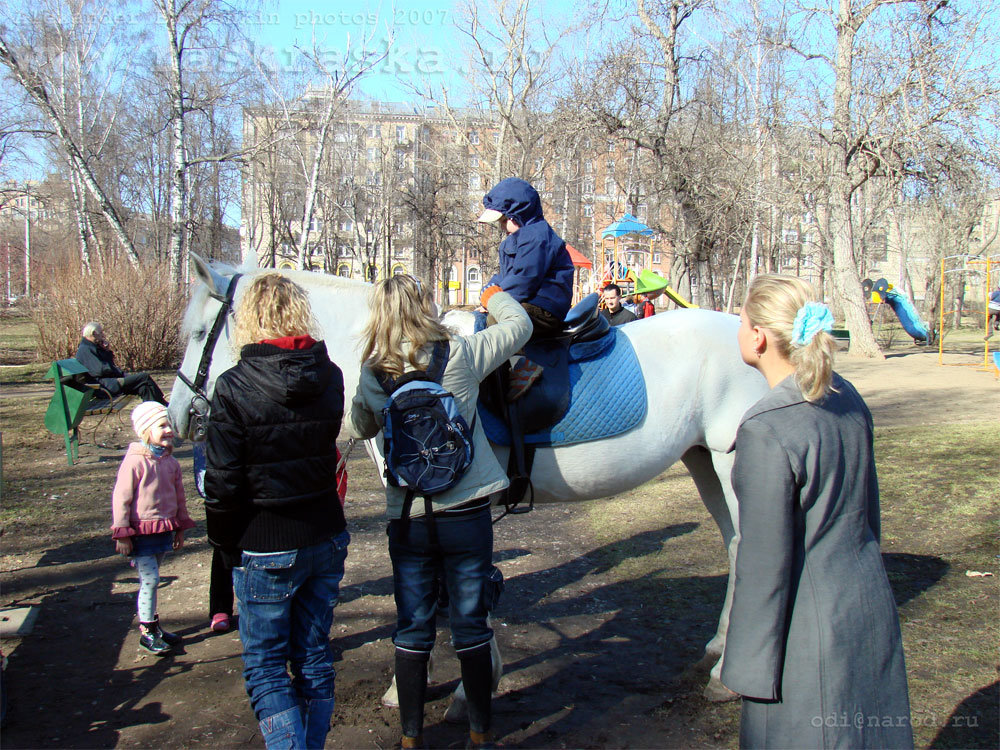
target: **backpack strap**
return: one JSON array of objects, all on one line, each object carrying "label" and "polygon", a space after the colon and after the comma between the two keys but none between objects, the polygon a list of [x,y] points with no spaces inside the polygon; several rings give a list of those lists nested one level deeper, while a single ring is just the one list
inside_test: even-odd
[{"label": "backpack strap", "polygon": [[409,382],[416,380],[422,380],[431,381],[440,384],[450,356],[450,343],[446,341],[436,341],[433,345],[431,360],[426,370],[414,370],[403,373],[399,378],[392,378],[380,371],[373,370],[374,375],[385,393],[391,396],[396,389]]},{"label": "backpack strap", "polygon": [[450,356],[450,342],[446,340],[434,342],[431,361],[426,372],[426,378],[440,384]]}]

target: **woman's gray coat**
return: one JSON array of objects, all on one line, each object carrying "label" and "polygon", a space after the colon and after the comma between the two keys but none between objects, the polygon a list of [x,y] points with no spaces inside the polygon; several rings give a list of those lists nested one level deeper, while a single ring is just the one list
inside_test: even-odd
[{"label": "woman's gray coat", "polygon": [[721,677],[725,685],[744,697],[740,737],[741,747],[780,748],[912,748],[908,692],[898,615],[880,553],[879,493],[873,453],[872,416],[854,386],[834,373],[833,392],[815,404],[805,401],[793,376],[784,380],[745,414],[737,433],[732,478],[739,505],[740,539],[736,562],[734,595]]}]

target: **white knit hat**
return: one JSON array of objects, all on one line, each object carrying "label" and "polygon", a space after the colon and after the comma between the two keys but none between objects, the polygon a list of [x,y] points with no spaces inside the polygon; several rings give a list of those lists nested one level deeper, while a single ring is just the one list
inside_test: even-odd
[{"label": "white knit hat", "polygon": [[145,432],[158,421],[162,418],[167,416],[167,408],[158,402],[152,401],[147,401],[141,403],[133,409],[131,417],[134,429],[137,435],[142,438]]}]

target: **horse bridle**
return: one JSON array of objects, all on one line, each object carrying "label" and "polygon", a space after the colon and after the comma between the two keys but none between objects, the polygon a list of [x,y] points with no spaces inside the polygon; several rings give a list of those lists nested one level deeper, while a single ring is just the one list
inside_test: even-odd
[{"label": "horse bridle", "polygon": [[238,281],[243,274],[237,272],[231,278],[224,296],[210,291],[210,296],[222,303],[208,336],[194,380],[192,382],[178,367],[177,376],[193,393],[189,409],[189,437],[194,441],[203,441],[206,437],[210,404],[208,396],[204,389],[210,369],[215,346],[228,316],[233,311],[233,300]]}]

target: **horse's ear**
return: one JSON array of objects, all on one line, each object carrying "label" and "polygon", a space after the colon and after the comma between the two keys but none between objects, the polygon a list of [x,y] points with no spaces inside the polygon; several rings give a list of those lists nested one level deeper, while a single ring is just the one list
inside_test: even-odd
[{"label": "horse's ear", "polygon": [[212,269],[204,259],[194,252],[190,252],[191,259],[194,263],[195,271],[198,278],[207,286],[217,294],[224,294],[227,287],[227,283],[224,277]]},{"label": "horse's ear", "polygon": [[242,265],[240,270],[245,273],[246,272],[258,269],[259,265],[256,251],[252,247],[248,247],[243,259]]}]

